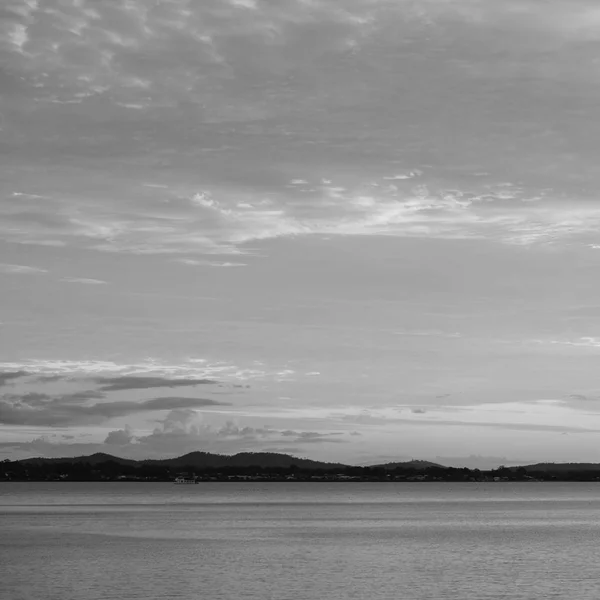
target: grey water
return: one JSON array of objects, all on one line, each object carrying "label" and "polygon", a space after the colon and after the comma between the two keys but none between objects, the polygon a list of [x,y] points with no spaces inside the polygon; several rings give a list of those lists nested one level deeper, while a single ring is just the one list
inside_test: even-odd
[{"label": "grey water", "polygon": [[158,483],[18,483],[0,483],[0,597],[4,600],[127,600],[131,599],[274,600],[403,599],[412,600],[563,599],[596,600],[600,597],[598,554],[600,550],[600,483],[249,483],[205,483],[189,486]]}]

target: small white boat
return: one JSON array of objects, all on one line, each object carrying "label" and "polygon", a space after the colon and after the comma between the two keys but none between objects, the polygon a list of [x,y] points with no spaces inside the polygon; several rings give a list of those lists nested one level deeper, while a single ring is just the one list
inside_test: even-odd
[{"label": "small white boat", "polygon": [[181,477],[177,477],[174,481],[175,484],[197,484],[198,482],[195,478],[189,479],[190,478]]}]

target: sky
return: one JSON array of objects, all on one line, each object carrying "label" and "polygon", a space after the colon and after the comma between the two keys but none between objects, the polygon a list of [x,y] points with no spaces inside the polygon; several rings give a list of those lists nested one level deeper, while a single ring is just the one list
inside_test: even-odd
[{"label": "sky", "polygon": [[215,452],[271,451],[362,465],[415,458],[474,468],[542,461],[600,461],[600,200],[600,113],[600,8],[590,0],[113,0],[3,0],[0,10],[0,457],[75,456],[98,452],[136,458],[174,457],[195,450]]}]

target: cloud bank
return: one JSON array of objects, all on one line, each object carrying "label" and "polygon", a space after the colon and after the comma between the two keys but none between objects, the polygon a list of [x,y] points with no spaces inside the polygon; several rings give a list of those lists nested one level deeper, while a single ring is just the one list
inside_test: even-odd
[{"label": "cloud bank", "polygon": [[105,401],[88,404],[89,399],[104,399],[106,394],[96,391],[86,391],[60,395],[50,395],[41,393],[7,394],[0,396],[0,424],[9,425],[58,427],[87,425],[102,423],[108,420],[137,413],[182,409],[192,410],[210,406],[226,406],[228,403],[202,398],[180,397],[159,397],[141,401]]},{"label": "cloud bank", "polygon": [[[16,161],[6,176],[15,186],[0,199],[0,238],[11,242],[87,248],[105,252],[177,255],[190,265],[212,267],[243,266],[245,261],[197,259],[198,255],[250,254],[262,241],[299,236],[390,236],[485,240],[522,245],[573,243],[595,244],[600,214],[588,190],[596,177],[587,147],[588,100],[598,94],[588,75],[594,70],[595,53],[581,43],[597,41],[598,9],[592,2],[559,2],[456,0],[384,0],[245,2],[226,0],[148,2],[99,0],[10,0],[3,8],[0,42],[8,67],[5,135]],[[42,181],[26,176],[50,151],[57,158]],[[5,273],[37,273],[36,267],[4,265]],[[556,106],[547,103],[567,89],[573,91]],[[74,283],[101,283],[93,278],[66,278]],[[535,114],[525,107],[544,102]]]}]

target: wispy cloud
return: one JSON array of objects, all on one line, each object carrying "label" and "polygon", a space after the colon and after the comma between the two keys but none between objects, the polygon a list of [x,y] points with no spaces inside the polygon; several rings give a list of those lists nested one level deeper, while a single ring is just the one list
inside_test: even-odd
[{"label": "wispy cloud", "polygon": [[174,387],[221,382],[245,382],[257,379],[274,380],[282,370],[276,366],[257,365],[254,360],[247,365],[238,365],[228,361],[221,361],[198,358],[189,358],[176,363],[171,363],[155,359],[149,359],[135,363],[122,363],[98,360],[50,360],[37,359],[0,362],[0,369],[7,371],[25,371],[35,379],[44,378],[54,381],[73,378],[78,379],[90,378],[99,384],[116,389],[148,389],[156,387]]},{"label": "wispy cloud", "polygon": [[[248,244],[276,238],[313,235],[344,236],[388,236],[463,239],[490,239],[509,244],[551,243],[594,235],[600,223],[600,211],[593,204],[561,205],[561,197],[540,197],[539,192],[501,185],[484,190],[432,189],[428,186],[404,187],[395,184],[367,181],[350,186],[322,185],[304,190],[297,184],[295,193],[288,197],[282,192],[268,199],[249,194],[241,201],[237,190],[217,188],[209,193],[190,193],[189,198],[167,191],[168,202],[145,203],[143,214],[136,205],[91,206],[86,215],[67,216],[69,209],[63,210],[62,222],[52,229],[44,224],[41,215],[38,224],[29,221],[27,228],[33,244],[41,238],[47,242],[53,235],[62,243],[85,243],[88,247],[110,252],[188,254],[178,262],[192,266],[229,267],[245,266],[243,262],[191,258],[190,254],[214,254],[231,255],[248,253]],[[6,265],[3,270],[16,273],[43,272],[35,268]],[[68,281],[91,284],[100,281],[85,278],[64,278]],[[5,232],[9,239],[18,230],[13,223]],[[16,213],[6,213],[6,224],[19,217]],[[294,194],[303,194],[302,204],[297,201]],[[40,203],[40,211],[47,210]]]},{"label": "wispy cloud", "polygon": [[600,348],[600,337],[585,336],[577,339],[570,339],[566,338],[562,339],[535,339],[530,341],[531,344],[546,346],[562,346],[585,349],[588,348],[593,349]]},{"label": "wispy cloud", "polygon": [[[600,414],[588,410],[588,418],[584,424],[581,420],[582,407],[576,406],[577,402],[558,399],[515,402],[500,402],[492,404],[479,404],[456,406],[450,404],[424,407],[404,405],[367,407],[361,406],[351,406],[333,410],[325,407],[297,408],[284,409],[281,414],[288,414],[288,418],[310,418],[333,423],[353,423],[372,430],[382,432],[393,432],[409,427],[441,428],[494,429],[507,432],[518,431],[569,433],[588,433],[600,431]],[[590,401],[585,402],[589,410]]]},{"label": "wispy cloud", "polygon": [[102,280],[90,278],[65,277],[61,281],[72,283],[77,283],[87,285],[104,285],[108,282]]},{"label": "wispy cloud", "polygon": [[246,263],[236,262],[223,262],[204,260],[185,258],[176,260],[182,264],[190,266],[211,267],[229,268],[236,267],[242,267],[247,266]]},{"label": "wispy cloud", "polygon": [[3,263],[5,264],[0,264],[0,273],[13,274],[22,274],[26,275],[33,274],[40,274],[47,273],[47,270],[41,268],[22,265],[11,264],[7,264]]}]

